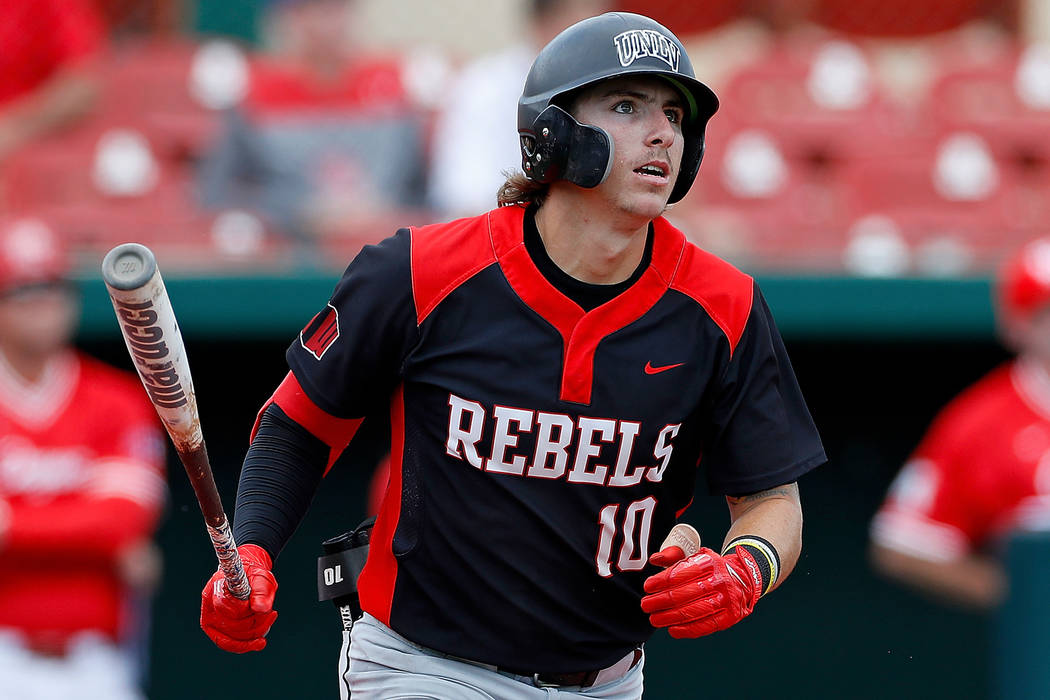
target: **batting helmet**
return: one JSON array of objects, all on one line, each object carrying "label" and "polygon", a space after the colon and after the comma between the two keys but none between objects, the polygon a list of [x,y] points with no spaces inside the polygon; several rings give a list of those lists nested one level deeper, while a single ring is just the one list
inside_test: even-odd
[{"label": "batting helmet", "polygon": [[36,284],[63,281],[69,270],[69,263],[64,245],[55,232],[43,220],[28,217],[15,219],[0,220],[0,293],[19,287]]},{"label": "batting helmet", "polygon": [[596,187],[608,177],[613,159],[613,143],[607,132],[594,126],[580,124],[564,108],[572,92],[603,80],[626,75],[652,75],[664,78],[682,94],[686,105],[686,115],[683,123],[684,149],[680,171],[669,198],[669,203],[677,202],[685,196],[696,177],[704,151],[704,136],[707,123],[718,107],[718,100],[712,90],[696,79],[692,65],[679,39],[664,26],[645,16],[628,13],[606,13],[574,24],[562,32],[540,51],[530,70],[518,106],[518,129],[521,145],[523,169],[527,178],[543,183],[564,179],[582,187]]},{"label": "batting helmet", "polygon": [[997,310],[1005,318],[1026,318],[1039,309],[1050,304],[1050,238],[1044,237],[1035,239],[1027,243],[1006,261],[998,276],[996,294]]}]

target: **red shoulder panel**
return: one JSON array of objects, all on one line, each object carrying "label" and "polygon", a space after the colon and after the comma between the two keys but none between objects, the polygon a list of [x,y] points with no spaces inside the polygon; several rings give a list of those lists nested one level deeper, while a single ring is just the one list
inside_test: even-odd
[{"label": "red shoulder panel", "polygon": [[753,278],[717,257],[691,244],[686,244],[680,264],[669,287],[690,297],[703,307],[727,337],[731,353],[735,350],[744,330],[752,308],[754,288]]},{"label": "red shoulder panel", "polygon": [[390,404],[391,446],[387,495],[380,505],[371,538],[368,558],[359,578],[359,593],[362,608],[384,623],[389,626],[393,596],[398,574],[398,561],[393,552],[393,540],[400,518],[402,483],[402,467],[405,439],[404,388],[402,384],[395,391]]},{"label": "red shoulder panel", "polygon": [[251,434],[251,441],[255,438],[263,413],[270,404],[276,404],[290,418],[331,448],[325,474],[329,470],[353,438],[363,419],[343,419],[330,415],[311,401],[304,391],[292,372],[288,372],[285,378],[272,396],[259,410]]},{"label": "red shoulder panel", "polygon": [[417,323],[421,323],[438,304],[452,291],[483,269],[496,262],[489,230],[488,214],[476,217],[457,220],[452,222],[419,227],[411,229],[411,268],[413,292],[417,315]]}]

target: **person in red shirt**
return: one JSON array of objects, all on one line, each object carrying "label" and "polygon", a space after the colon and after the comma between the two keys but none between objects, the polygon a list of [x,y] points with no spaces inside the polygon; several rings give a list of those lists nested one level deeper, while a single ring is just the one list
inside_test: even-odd
[{"label": "person in red shirt", "polygon": [[1008,262],[998,276],[996,302],[1002,339],[1018,355],[981,379],[948,404],[936,417],[922,441],[891,485],[887,498],[872,522],[872,562],[879,571],[939,598],[979,609],[993,609],[1003,600],[1007,577],[999,558],[1006,536],[1017,529],[1044,526],[1050,521],[1050,238],[1040,238],[1026,244]]},{"label": "person in red shirt", "polygon": [[425,155],[423,111],[408,89],[408,60],[364,50],[353,35],[355,3],[351,0],[271,0],[265,14],[267,51],[251,58],[249,90],[243,102],[228,113],[223,133],[203,160],[197,186],[203,206],[210,208],[242,207],[260,213],[272,228],[290,239],[311,243],[319,238],[373,231],[377,221],[385,223],[393,212],[420,207],[423,200],[422,177]]},{"label": "person in red shirt", "polygon": [[262,110],[307,109],[390,109],[402,104],[406,97],[402,66],[397,59],[363,50],[350,29],[356,24],[354,0],[270,0],[264,16],[264,32],[269,51],[257,57],[253,64],[251,92],[248,100],[251,108]]},{"label": "person in red shirt", "polygon": [[156,554],[150,543],[166,498],[163,442],[156,417],[137,379],[72,349],[70,342],[77,315],[60,242],[43,222],[33,219],[0,222],[0,698],[99,698],[114,700],[141,698],[132,650],[125,647],[141,629],[142,602],[158,576]]},{"label": "person in red shirt", "polygon": [[18,148],[85,115],[93,104],[99,91],[97,68],[94,61],[104,41],[104,26],[93,4],[88,0],[4,0],[0,5],[0,84],[0,165]]}]

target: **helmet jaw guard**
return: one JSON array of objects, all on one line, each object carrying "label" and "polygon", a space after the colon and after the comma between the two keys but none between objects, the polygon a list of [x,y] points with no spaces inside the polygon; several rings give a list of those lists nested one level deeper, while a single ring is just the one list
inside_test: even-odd
[{"label": "helmet jaw guard", "polygon": [[680,169],[670,196],[668,200],[668,204],[673,204],[681,200],[688,192],[697,176],[705,149],[705,140],[704,133],[706,129],[707,117],[699,128],[699,134],[683,133],[685,140]]},{"label": "helmet jaw guard", "polygon": [[540,113],[533,123],[531,132],[522,131],[520,135],[524,171],[529,179],[542,183],[549,183],[562,178],[583,188],[594,188],[604,182],[611,170],[614,149],[612,139],[604,130],[594,126],[580,124],[568,112],[556,105],[550,105]]},{"label": "helmet jaw guard", "polygon": [[[706,125],[718,108],[718,99],[708,87],[696,79],[692,65],[680,41],[665,27],[645,16],[628,13],[607,13],[581,21],[565,30],[540,51],[528,75],[518,106],[518,130],[521,137],[522,166],[529,180],[546,183],[562,177],[580,185],[570,174],[596,186],[605,180],[612,163],[612,140],[601,130],[579,123],[563,110],[558,110],[564,117],[551,112],[552,105],[562,104],[569,93],[607,79],[626,76],[652,76],[664,79],[682,94],[687,107],[686,121],[683,125],[684,149],[678,175],[667,203],[675,203],[683,198],[696,178],[703,155]],[[560,139],[550,146],[554,164],[540,168],[547,156],[542,130],[544,126]],[[602,163],[593,134],[578,129],[602,133],[608,144],[609,153]],[[568,119],[568,125],[555,123],[561,134],[545,121]],[[605,171],[600,178],[596,171],[604,166]]]}]

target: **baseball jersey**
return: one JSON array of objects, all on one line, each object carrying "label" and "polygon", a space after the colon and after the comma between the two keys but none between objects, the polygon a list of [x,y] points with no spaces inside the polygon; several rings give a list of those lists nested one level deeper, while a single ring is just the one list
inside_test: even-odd
[{"label": "baseball jersey", "polygon": [[57,647],[73,634],[89,630],[117,639],[126,623],[126,588],[119,569],[118,556],[123,549],[152,535],[165,498],[163,445],[155,414],[134,377],[70,351],[49,364],[40,382],[26,386],[0,357],[0,627],[16,628],[39,643]]},{"label": "baseball jersey", "polygon": [[536,267],[523,242],[524,208],[513,206],[449,223],[408,229],[363,250],[347,269],[330,300],[287,351],[288,362],[305,395],[325,413],[344,420],[389,409],[392,437],[389,484],[373,531],[368,562],[358,582],[363,609],[409,639],[446,653],[511,669],[566,673],[608,666],[648,638],[653,630],[639,605],[644,579],[656,571],[646,560],[690,502],[698,469],[717,494],[745,494],[789,482],[824,461],[823,449],[766,305],[750,277],[699,249],[661,217],[652,226],[652,258],[633,286],[588,313],[555,289]]},{"label": "baseball jersey", "polygon": [[934,420],[928,432],[892,484],[886,500],[872,522],[872,537],[876,543],[933,561],[950,561],[974,551],[996,549],[1003,536],[1015,528],[1050,524],[1050,377],[1042,367],[1030,361],[1018,360],[1000,366],[949,403]]},{"label": "baseball jersey", "polygon": [[257,59],[252,63],[250,92],[247,97],[247,108],[258,117],[269,115],[276,118],[289,112],[303,112],[329,110],[358,111],[378,110],[389,113],[408,104],[409,100],[405,86],[404,68],[397,60],[376,56],[349,62],[338,76],[330,81],[321,81],[295,65],[264,58]]}]

